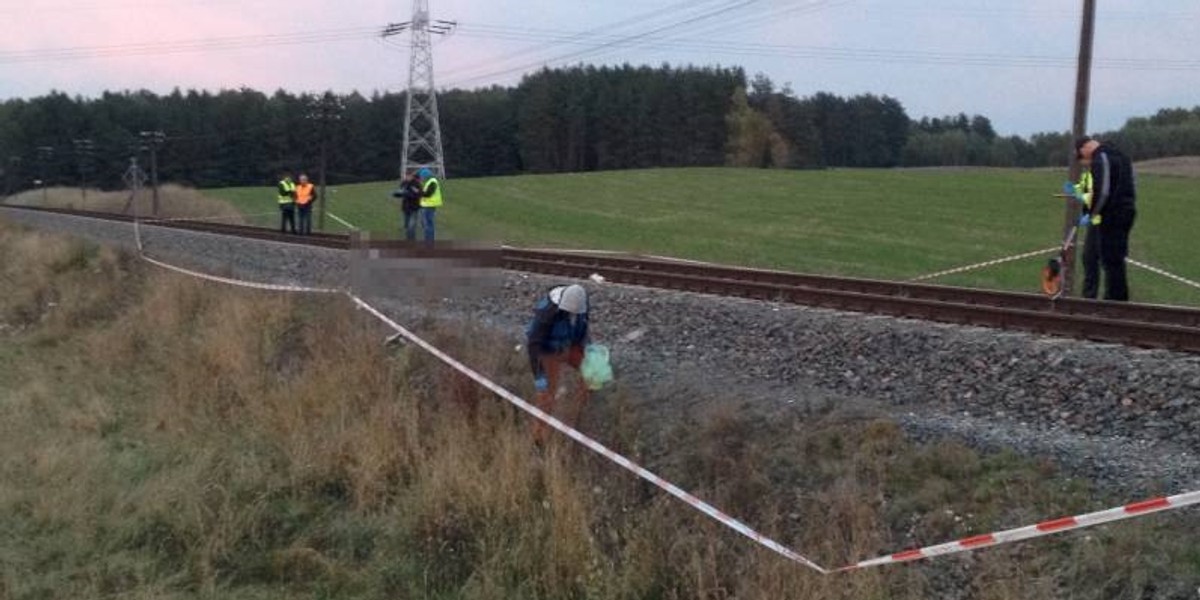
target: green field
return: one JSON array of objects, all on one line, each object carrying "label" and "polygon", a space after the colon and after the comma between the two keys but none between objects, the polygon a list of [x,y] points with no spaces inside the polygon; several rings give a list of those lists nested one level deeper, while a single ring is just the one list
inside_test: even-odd
[{"label": "green field", "polygon": [[[449,180],[446,185],[446,205],[438,214],[439,238],[490,240],[516,245],[621,250],[814,273],[900,279],[1055,246],[1061,238],[1062,201],[1051,197],[1060,187],[1064,175],[1050,170],[856,170],[788,171],[717,168],[686,168]],[[1196,179],[1139,175],[1139,215],[1131,239],[1131,258],[1195,280],[1200,279],[1200,261],[1188,231],[1200,218]],[[393,237],[399,235],[399,204],[388,197],[394,181],[332,187],[330,211],[356,226]],[[941,284],[1035,291],[1046,255],[935,279]],[[1200,291],[1133,266],[1129,267],[1133,300],[1143,302],[1200,305]],[[272,187],[216,189],[208,193],[229,200],[246,214],[270,212],[274,207]],[[274,215],[255,222],[275,225]],[[331,218],[329,230],[341,229]]]}]

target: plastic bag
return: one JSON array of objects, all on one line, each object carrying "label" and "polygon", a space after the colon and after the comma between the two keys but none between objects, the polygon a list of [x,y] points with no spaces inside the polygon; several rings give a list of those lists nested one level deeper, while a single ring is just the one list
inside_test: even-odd
[{"label": "plastic bag", "polygon": [[585,354],[580,368],[580,372],[588,388],[593,391],[601,389],[605,384],[613,380],[613,373],[609,358],[609,351],[606,346],[594,344],[588,344],[585,350]]}]

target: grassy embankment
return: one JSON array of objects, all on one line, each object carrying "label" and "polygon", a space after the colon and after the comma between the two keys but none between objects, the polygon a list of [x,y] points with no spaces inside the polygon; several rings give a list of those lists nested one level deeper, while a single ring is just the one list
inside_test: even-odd
[{"label": "grassy embankment", "polygon": [[[66,188],[56,187],[43,190],[28,190],[5,199],[5,203],[21,205],[40,206],[120,213],[125,211],[129,196],[128,191],[110,191],[87,190],[86,200],[78,188]],[[159,188],[159,218],[215,218],[224,222],[239,223],[246,222],[243,213],[224,201],[212,197],[197,190],[167,183]],[[149,189],[143,191],[129,208],[129,214],[152,215],[153,200]]]},{"label": "grassy embankment", "polygon": [[[439,213],[438,228],[445,237],[498,240],[517,245],[610,249],[826,274],[902,279],[1058,245],[1062,237],[1063,201],[1050,196],[1061,188],[1062,174],[1049,170],[859,170],[791,171],[691,168],[450,180],[446,186],[446,207]],[[1200,280],[1200,256],[1194,250],[1192,224],[1200,221],[1196,180],[1143,174],[1140,178],[1138,220],[1131,239],[1131,257],[1195,280]],[[331,195],[331,211],[357,226],[394,236],[398,235],[398,207],[389,197],[393,182],[339,186]],[[1045,256],[938,278],[938,283],[1036,292]],[[1200,306],[1200,291],[1131,266],[1131,288],[1136,301]],[[272,190],[265,187],[216,190],[207,193],[229,200],[248,214],[271,208]],[[260,223],[275,225],[268,216]]]},{"label": "grassy embankment", "polygon": [[[60,597],[117,598],[927,598],[966,588],[978,599],[1139,597],[1149,588],[1190,593],[1200,582],[1195,515],[1175,513],[932,562],[823,578],[756,547],[590,455],[555,445],[542,456],[530,447],[526,420],[419,352],[383,348],[380,331],[341,299],[285,296],[214,286],[160,271],[112,249],[26,232],[0,223],[0,562],[0,598],[7,600]],[[642,423],[630,411],[629,391],[618,388],[592,404],[586,423],[600,438],[822,563],[839,564],[868,555],[1112,505],[1117,501],[1057,475],[1052,465],[1025,462],[1007,454],[983,455],[954,444],[914,447],[891,422],[826,413],[761,423],[732,411],[685,424]],[[434,341],[516,390],[529,391],[521,358],[485,333],[442,329]],[[646,448],[638,427],[669,427],[668,448]]]}]

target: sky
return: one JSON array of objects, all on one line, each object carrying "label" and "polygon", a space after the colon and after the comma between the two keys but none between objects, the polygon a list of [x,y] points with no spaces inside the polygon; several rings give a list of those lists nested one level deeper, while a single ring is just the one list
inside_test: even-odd
[{"label": "sky", "polygon": [[[867,93],[896,97],[912,118],[962,113],[986,115],[1003,136],[1071,129],[1082,0],[428,0],[431,18],[456,22],[450,34],[434,36],[435,82],[439,88],[517,84],[522,74],[546,66],[625,63],[741,67],[750,75],[762,73],[802,98],[823,91],[845,96]],[[408,34],[381,39],[382,26],[411,20],[413,0],[0,0],[0,21],[7,25],[0,39],[0,99],[39,96],[53,90],[93,98],[105,91],[251,88],[267,91],[397,91],[406,88],[409,61]],[[1200,106],[1200,3],[1195,0],[1098,0],[1088,130],[1094,133],[1118,128],[1130,117],[1151,115],[1160,108]]]}]

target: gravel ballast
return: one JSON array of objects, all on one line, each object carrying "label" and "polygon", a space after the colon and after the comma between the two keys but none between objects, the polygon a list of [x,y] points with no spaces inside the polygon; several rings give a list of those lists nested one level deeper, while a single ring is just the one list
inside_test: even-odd
[{"label": "gravel ballast", "polygon": [[[956,439],[984,450],[1006,449],[1056,462],[1070,474],[1094,480],[1104,488],[1131,494],[1174,493],[1200,487],[1200,356],[1019,333],[603,283],[583,282],[591,293],[593,338],[609,346],[623,389],[631,391],[646,418],[665,424],[684,414],[701,412],[722,404],[770,416],[828,406],[895,419],[916,440]],[[212,273],[263,282],[343,287],[351,279],[348,252],[147,227],[142,229],[147,251],[154,258]],[[376,285],[371,298],[406,325],[428,323],[429,318],[467,320],[492,328],[510,341],[509,352],[522,342],[523,329],[535,298],[561,279],[503,271],[479,279],[466,292],[461,284],[435,302],[404,293],[383,295]],[[132,247],[132,227],[128,224],[1,209],[5,220]]]}]

